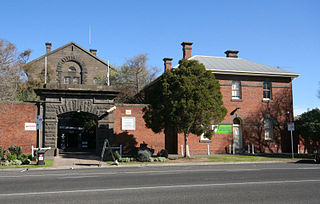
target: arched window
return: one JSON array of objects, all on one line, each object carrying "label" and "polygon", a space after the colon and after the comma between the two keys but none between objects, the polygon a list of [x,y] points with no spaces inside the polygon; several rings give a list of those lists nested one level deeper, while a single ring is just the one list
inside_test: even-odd
[{"label": "arched window", "polygon": [[240,119],[238,118],[234,118],[233,123],[233,124],[237,124],[240,125]]},{"label": "arched window", "polygon": [[68,68],[68,72],[73,72],[71,73],[76,72],[76,68],[73,66],[72,66]]},{"label": "arched window", "polygon": [[264,122],[265,136],[265,140],[272,140],[273,138],[273,125],[272,120],[268,119],[265,119]]}]

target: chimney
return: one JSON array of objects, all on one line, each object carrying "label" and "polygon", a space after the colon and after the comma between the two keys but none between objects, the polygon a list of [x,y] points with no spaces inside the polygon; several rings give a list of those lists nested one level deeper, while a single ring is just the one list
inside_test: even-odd
[{"label": "chimney", "polygon": [[191,57],[192,55],[192,46],[193,42],[182,42],[181,44],[183,47],[183,59],[187,59]]},{"label": "chimney", "polygon": [[225,53],[227,58],[238,58],[238,55],[239,51],[233,50],[227,50]]},{"label": "chimney", "polygon": [[47,42],[45,43],[46,47],[46,53],[49,53],[51,50],[51,46],[53,45],[49,42]]},{"label": "chimney", "polygon": [[172,62],[173,58],[163,58],[164,64],[164,71],[167,71],[172,69]]},{"label": "chimney", "polygon": [[90,53],[91,53],[96,56],[97,50],[98,49],[90,49]]}]

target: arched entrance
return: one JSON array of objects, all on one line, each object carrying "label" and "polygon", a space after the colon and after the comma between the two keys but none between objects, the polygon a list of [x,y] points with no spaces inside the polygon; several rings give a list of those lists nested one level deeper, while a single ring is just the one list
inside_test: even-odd
[{"label": "arched entrance", "polygon": [[233,121],[233,144],[234,148],[236,151],[237,152],[242,149],[242,137],[241,120],[238,118],[234,118]]},{"label": "arched entrance", "polygon": [[87,151],[94,152],[96,148],[96,133],[98,116],[88,113],[78,111],[80,112],[69,112],[62,114],[58,115],[58,138],[57,145],[60,150],[65,151]]}]

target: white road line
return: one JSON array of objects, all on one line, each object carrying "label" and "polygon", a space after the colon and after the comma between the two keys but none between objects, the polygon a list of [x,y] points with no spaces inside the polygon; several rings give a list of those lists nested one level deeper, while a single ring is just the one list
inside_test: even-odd
[{"label": "white road line", "polygon": [[0,197],[15,196],[22,196],[37,195],[56,194],[77,193],[93,193],[100,192],[121,191],[140,190],[155,189],[159,189],[188,188],[209,187],[227,186],[246,185],[256,185],[275,184],[296,183],[301,183],[316,182],[320,182],[320,180],[285,180],[283,181],[267,181],[253,182],[231,183],[226,183],[208,184],[204,184],[182,185],[178,185],[156,186],[144,186],[140,187],[120,188],[116,188],[94,189],[85,189],[73,190],[59,191],[37,192],[15,193],[4,194],[0,194]]}]

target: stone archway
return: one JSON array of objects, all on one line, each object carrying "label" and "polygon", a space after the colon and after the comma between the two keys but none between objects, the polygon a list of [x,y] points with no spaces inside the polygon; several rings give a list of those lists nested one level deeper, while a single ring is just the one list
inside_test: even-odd
[{"label": "stone archway", "polygon": [[42,107],[42,113],[44,120],[43,132],[41,144],[42,147],[51,147],[51,151],[48,152],[48,155],[57,155],[58,151],[57,141],[58,143],[58,115],[70,112],[84,112],[92,114],[98,118],[97,122],[96,139],[96,151],[97,153],[101,151],[104,139],[108,138],[111,142],[113,138],[113,126],[114,120],[112,112],[107,111],[114,106],[114,99],[118,92],[109,88],[108,90],[88,90],[90,89],[82,90],[54,89],[38,89],[37,92],[43,102]]}]

